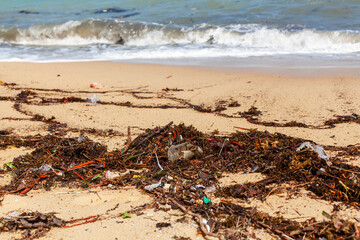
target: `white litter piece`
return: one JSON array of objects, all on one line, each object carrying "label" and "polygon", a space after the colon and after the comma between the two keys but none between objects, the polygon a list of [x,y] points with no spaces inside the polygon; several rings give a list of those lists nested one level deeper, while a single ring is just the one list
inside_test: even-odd
[{"label": "white litter piece", "polygon": [[145,186],[144,189],[148,191],[152,191],[156,188],[160,186],[161,186],[162,182],[161,184],[161,181],[160,181],[157,183]]},{"label": "white litter piece", "polygon": [[4,218],[10,219],[15,218],[21,215],[22,214],[17,211],[14,211],[10,213]]},{"label": "white litter piece", "polygon": [[130,173],[128,172],[122,173],[118,173],[112,172],[108,170],[105,174],[105,177],[110,180],[115,178],[124,176],[126,175]]},{"label": "white litter piece", "polygon": [[210,226],[208,225],[208,221],[206,219],[202,219],[203,222],[208,232],[210,232]]},{"label": "white litter piece", "polygon": [[330,159],[330,156],[327,156],[325,153],[323,148],[322,147],[315,144],[313,144],[309,142],[303,142],[296,150],[297,152],[305,148],[311,149],[317,153],[320,158],[326,160],[326,161]]},{"label": "white litter piece", "polygon": [[51,170],[52,169],[52,165],[50,164],[45,164],[43,165],[38,169],[44,172],[47,172]]},{"label": "white litter piece", "polygon": [[86,100],[92,103],[90,104],[92,105],[96,105],[99,100],[99,98],[98,98],[97,94],[92,94],[91,96],[90,94]]},{"label": "white litter piece", "polygon": [[79,136],[77,141],[79,142],[83,142],[81,141],[85,140],[85,137],[81,136]]},{"label": "white litter piece", "polygon": [[205,190],[206,193],[212,193],[216,191],[216,186],[214,185],[213,185],[206,187]]}]

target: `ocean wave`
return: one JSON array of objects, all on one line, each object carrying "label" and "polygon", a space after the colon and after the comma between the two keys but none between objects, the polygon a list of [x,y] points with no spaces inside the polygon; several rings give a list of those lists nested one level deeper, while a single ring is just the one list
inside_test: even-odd
[{"label": "ocean wave", "polygon": [[[44,46],[48,47],[79,46],[89,46],[98,44],[113,45],[124,45],[124,50],[132,49],[154,48],[157,52],[159,47],[174,49],[174,53],[179,50],[179,46],[184,49],[188,48],[195,49],[199,52],[207,52],[200,49],[210,49],[215,53],[227,54],[222,52],[227,49],[238,52],[252,52],[256,55],[280,54],[315,53],[349,53],[360,52],[360,31],[323,31],[311,29],[278,29],[256,24],[238,24],[223,26],[218,26],[207,24],[200,24],[189,27],[167,24],[136,22],[129,22],[114,20],[101,20],[91,19],[84,21],[70,21],[61,24],[35,25],[28,28],[0,28],[0,43],[26,46]],[[235,55],[229,53],[227,55]]]}]

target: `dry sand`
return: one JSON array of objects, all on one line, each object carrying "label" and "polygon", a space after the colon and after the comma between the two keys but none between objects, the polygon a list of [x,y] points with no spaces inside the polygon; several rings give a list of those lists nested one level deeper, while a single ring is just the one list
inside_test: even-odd
[{"label": "dry sand", "polygon": [[[188,67],[126,64],[107,62],[87,62],[83,63],[0,63],[0,96],[5,97],[15,97],[23,88],[30,89],[38,95],[30,104],[20,104],[18,111],[13,107],[14,103],[5,99],[0,101],[0,130],[9,130],[15,134],[23,136],[49,133],[45,123],[29,120],[36,114],[55,119],[73,129],[67,136],[79,136],[78,130],[86,128],[95,128],[105,131],[112,129],[119,132],[114,138],[88,134],[89,137],[107,145],[110,150],[122,147],[127,135],[127,127],[130,126],[133,138],[147,128],[164,125],[169,122],[191,124],[200,130],[206,132],[219,131],[221,135],[235,132],[235,126],[281,133],[310,140],[323,145],[346,146],[350,144],[360,144],[360,125],[356,123],[338,123],[335,128],[321,128],[326,120],[332,119],[338,115],[359,114],[360,104],[360,79],[348,76],[296,77],[292,76],[244,72],[226,72]],[[117,214],[151,201],[151,197],[138,190],[129,188],[119,191],[104,189],[95,189],[91,192],[77,189],[54,189],[50,192],[38,191],[31,191],[27,196],[7,195],[1,201],[0,218],[12,211],[37,210],[43,212],[56,212],[65,219],[69,219],[103,213],[119,204],[119,208],[110,215],[104,215],[102,221],[67,229],[52,229],[43,239],[171,239],[175,236],[196,239],[203,239],[194,220],[188,217],[182,222],[175,221],[183,216],[179,211],[160,212],[149,209],[142,215],[127,219],[115,218]],[[322,211],[330,211],[335,203],[319,200],[307,192],[301,190],[297,195],[285,196],[280,193],[269,196],[264,203],[254,200],[246,203],[272,215],[303,221],[312,217],[322,221]],[[259,121],[282,123],[294,121],[317,127],[316,129],[297,127],[267,127],[251,123],[237,114],[246,111],[252,106],[256,107],[263,113],[259,117]],[[95,93],[101,101],[113,103],[108,105],[100,104],[92,105],[88,103],[46,104],[34,104],[42,98],[53,98],[76,97],[85,98]],[[225,176],[220,182],[222,186],[239,183],[260,181],[263,177],[258,174],[238,174]],[[32,150],[23,148],[17,149],[12,148],[0,151],[0,163],[11,162],[13,158]],[[349,220],[360,215],[360,210],[344,208],[339,214]],[[195,110],[194,106],[215,109],[220,106],[228,107],[220,114],[215,112],[204,113]],[[277,237],[263,231],[254,230],[258,239],[272,239]],[[171,227],[162,229],[154,227],[157,222],[171,222]],[[0,175],[0,186],[9,183],[9,175]],[[0,239],[10,239],[17,236],[12,233],[1,233]],[[93,89],[88,86],[93,82],[104,84],[102,89]],[[350,164],[360,165],[359,156],[349,160]],[[5,86],[2,82],[8,84],[15,83],[15,86]],[[237,106],[229,107],[234,102],[238,102]]]}]

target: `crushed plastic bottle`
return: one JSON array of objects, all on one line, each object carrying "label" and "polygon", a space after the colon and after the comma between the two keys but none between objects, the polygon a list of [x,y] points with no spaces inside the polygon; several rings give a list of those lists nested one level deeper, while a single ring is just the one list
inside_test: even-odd
[{"label": "crushed plastic bottle", "polygon": [[96,95],[98,94],[91,94],[93,95],[89,95],[86,100],[92,103],[90,104],[92,105],[96,105],[99,100],[98,96]]},{"label": "crushed plastic bottle", "polygon": [[330,159],[330,156],[327,156],[322,147],[315,144],[313,144],[309,142],[305,142],[301,144],[296,150],[298,152],[303,149],[306,148],[310,149],[316,152],[320,158],[326,160],[326,161]]},{"label": "crushed plastic bottle", "polygon": [[199,147],[186,142],[181,144],[171,146],[168,151],[168,159],[172,161],[175,161],[181,158],[183,158],[187,160],[190,159],[192,159],[195,155],[204,153],[203,152],[203,150]]}]

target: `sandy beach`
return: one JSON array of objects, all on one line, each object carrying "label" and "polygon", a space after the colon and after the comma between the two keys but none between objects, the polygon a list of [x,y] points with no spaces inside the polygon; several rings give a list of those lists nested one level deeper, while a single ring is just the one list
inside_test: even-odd
[{"label": "sandy beach", "polygon": [[[176,124],[192,125],[200,131],[225,136],[246,129],[284,134],[291,137],[304,139],[325,147],[325,152],[329,157],[336,157],[338,152],[329,150],[326,147],[343,147],[360,144],[359,110],[360,106],[360,79],[349,74],[321,76],[293,75],[246,71],[225,71],[191,67],[130,64],[111,62],[27,63],[4,63],[0,64],[0,130],[11,136],[45,136],[53,133],[44,119],[51,119],[63,125],[66,132],[63,137],[78,137],[82,135],[107,146],[109,151],[124,148],[128,135],[128,125],[131,130],[131,138],[134,139],[146,129],[164,126],[172,121]],[[38,211],[43,213],[56,212],[58,217],[67,220],[101,214],[99,221],[70,228],[52,228],[42,239],[195,239],[214,238],[202,235],[196,220],[187,214],[184,221],[177,221],[185,216],[182,211],[169,208],[167,212],[149,208],[129,219],[122,219],[119,214],[152,202],[155,198],[144,190],[133,187],[119,189],[103,186],[86,189],[53,188],[49,191],[35,189],[24,195],[6,193],[0,196],[0,218],[14,211]],[[359,221],[360,211],[358,207],[334,201],[324,201],[308,190],[302,189],[295,195],[289,196],[283,192],[271,194],[263,201],[251,198],[247,201],[226,199],[245,206],[253,207],[272,216],[279,216],[300,222],[313,218],[319,222],[326,220],[323,212],[331,213],[336,205],[340,206],[336,216],[354,222]],[[220,187],[260,181],[266,178],[260,173],[224,174],[219,180]],[[32,152],[34,148],[7,146],[0,148],[0,168],[4,169],[3,164],[13,161],[16,157]],[[265,229],[246,229],[250,239],[281,239],[275,233]],[[3,171],[0,175],[0,187],[11,183],[12,171]],[[21,232],[0,233],[0,239],[16,239],[21,237]],[[360,167],[360,155],[343,160],[350,165]],[[31,91],[24,102],[19,100],[21,91]],[[169,222],[172,226],[160,228],[155,226],[159,222]],[[94,104],[89,101],[72,101],[76,98],[83,100],[94,98],[99,100]],[[98,83],[103,86],[98,89],[90,88],[91,83]],[[213,203],[220,202],[220,198],[212,197]],[[116,206],[116,210],[107,212]],[[87,129],[98,130],[92,132]]]}]

